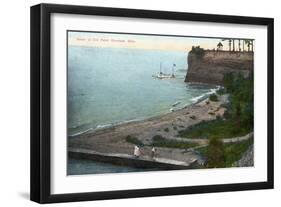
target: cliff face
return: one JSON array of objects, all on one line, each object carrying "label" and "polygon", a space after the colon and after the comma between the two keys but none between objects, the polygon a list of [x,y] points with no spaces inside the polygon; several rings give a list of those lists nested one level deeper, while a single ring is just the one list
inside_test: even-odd
[{"label": "cliff face", "polygon": [[211,84],[221,85],[223,81],[224,74],[228,73],[232,73],[236,74],[241,73],[244,77],[248,76],[251,70],[253,70],[253,52],[240,52],[218,51],[204,51],[204,54],[199,55],[191,51],[188,56],[188,68],[185,80],[185,82],[195,82]]}]

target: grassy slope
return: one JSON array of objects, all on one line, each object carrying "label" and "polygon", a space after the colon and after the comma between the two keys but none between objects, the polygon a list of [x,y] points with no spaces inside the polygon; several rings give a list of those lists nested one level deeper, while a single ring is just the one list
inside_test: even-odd
[{"label": "grassy slope", "polygon": [[224,120],[220,119],[216,119],[216,120],[206,122],[202,122],[179,132],[179,136],[181,137],[190,138],[207,138],[211,137],[222,138],[228,138],[241,136],[245,135],[250,132],[251,132],[251,128],[236,127],[236,123],[234,119],[230,119]]},{"label": "grassy slope", "polygon": [[[243,155],[247,150],[253,143],[253,138],[251,138],[251,139],[236,143],[229,144],[225,144],[223,145],[224,151],[225,163],[225,167],[231,167],[235,161],[236,161],[240,160]],[[208,147],[209,146],[198,149],[197,150],[198,152],[204,156],[207,156]]]},{"label": "grassy slope", "polygon": [[[168,140],[163,137],[160,135],[156,135],[151,139],[153,139],[152,144],[149,146],[160,147],[175,148],[182,149],[186,149],[198,146],[198,144],[194,143],[190,143],[177,141],[173,140]],[[131,136],[127,136],[126,139],[126,141],[132,144],[140,146],[145,146],[138,138]]]},{"label": "grassy slope", "polygon": [[159,135],[157,135],[153,137],[153,141],[152,146],[157,147],[162,147],[173,148],[186,149],[191,148],[199,145],[195,143],[192,143],[182,142],[178,141],[168,140],[163,137]]}]

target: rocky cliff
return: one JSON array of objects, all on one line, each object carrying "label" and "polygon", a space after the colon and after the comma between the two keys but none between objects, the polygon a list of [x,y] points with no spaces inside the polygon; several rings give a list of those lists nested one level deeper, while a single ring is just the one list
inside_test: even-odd
[{"label": "rocky cliff", "polygon": [[190,51],[188,57],[188,68],[185,80],[185,82],[195,82],[211,84],[221,85],[223,81],[224,74],[229,73],[234,73],[236,74],[241,73],[244,77],[248,76],[253,69],[253,52],[240,52],[218,51],[204,50],[200,48],[199,52],[195,50]]},{"label": "rocky cliff", "polygon": [[248,149],[242,156],[240,160],[234,163],[234,166],[243,167],[255,166],[254,165],[254,152],[253,145],[251,145]]}]

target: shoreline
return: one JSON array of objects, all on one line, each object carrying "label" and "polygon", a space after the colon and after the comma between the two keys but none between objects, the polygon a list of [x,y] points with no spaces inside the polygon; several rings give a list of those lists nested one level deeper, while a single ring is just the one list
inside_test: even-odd
[{"label": "shoreline", "polygon": [[215,93],[219,90],[221,86],[215,85],[213,85],[217,88],[213,89],[210,89],[210,91],[198,96],[191,99],[192,101],[195,100],[195,101],[189,104],[184,104],[179,108],[174,109],[173,108],[172,104],[170,110],[172,109],[174,110],[172,111],[168,111],[168,110],[159,114],[147,117],[139,118],[128,120],[118,122],[114,123],[105,124],[101,125],[102,127],[98,127],[101,126],[99,125],[95,128],[91,128],[80,131],[70,135],[68,135],[68,138],[72,138],[85,134],[89,134],[95,133],[99,131],[108,129],[120,126],[120,125],[132,123],[140,122],[156,118],[156,119],[162,116],[166,115],[170,113],[175,112],[199,103],[200,102],[207,100],[210,95]]},{"label": "shoreline", "polygon": [[[165,113],[159,114],[152,116],[144,118],[128,120],[127,121],[123,121],[110,124],[104,124],[105,127],[101,127],[91,128],[85,130],[77,133],[73,135],[68,135],[68,137],[72,139],[73,138],[89,134],[96,135],[94,134],[99,134],[106,131],[113,129],[120,126],[126,125],[139,123],[143,122],[156,120],[161,118],[162,117],[170,114],[193,106],[201,102],[208,100],[208,97],[207,97],[200,99],[197,101],[188,105],[185,105],[180,108],[176,109],[173,111],[166,111]],[[205,95],[207,96],[209,95]]]},{"label": "shoreline", "polygon": [[[176,140],[177,135],[179,130],[185,129],[202,121],[207,121],[216,119],[217,115],[222,117],[226,109],[220,105],[222,105],[227,101],[227,97],[223,96],[219,96],[219,100],[216,102],[209,101],[208,97],[195,103],[174,111],[161,115],[138,121],[120,124],[120,125],[98,130],[94,132],[90,132],[68,138],[68,149],[92,150],[98,153],[109,154],[116,154],[131,155],[133,154],[134,144],[130,143],[125,139],[129,136],[134,137],[145,145],[141,149],[141,157],[151,156],[151,146],[154,136],[159,135],[170,140]],[[156,157],[159,158],[168,159],[176,161],[184,162],[188,165],[196,160],[200,163],[204,162],[200,156],[194,152],[185,149],[161,147],[156,147],[157,149]]]}]

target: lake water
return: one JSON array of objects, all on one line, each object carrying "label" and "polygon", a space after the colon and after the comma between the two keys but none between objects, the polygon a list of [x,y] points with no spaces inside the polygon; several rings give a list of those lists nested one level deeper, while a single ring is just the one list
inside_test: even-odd
[{"label": "lake water", "polygon": [[85,159],[79,159],[69,158],[67,168],[67,174],[70,175],[74,175],[91,174],[110,173],[118,173],[135,172],[154,171],[160,169],[153,168],[149,168],[145,169],[129,167],[125,166],[111,165],[113,164],[99,162]]},{"label": "lake water", "polygon": [[[200,98],[214,90],[213,86],[188,84],[184,82],[187,66],[187,52],[162,51],[135,49],[99,48],[87,47],[69,46],[68,51],[68,116],[67,120],[68,124],[68,135],[70,136],[88,131],[97,129],[128,121],[143,119],[162,114],[168,113],[174,103],[179,101],[180,103],[177,108],[194,103]],[[160,69],[160,62],[162,65],[162,72],[167,73],[172,73],[172,67],[174,63],[176,79],[168,79],[162,80],[153,78],[152,75],[157,74]]]}]

